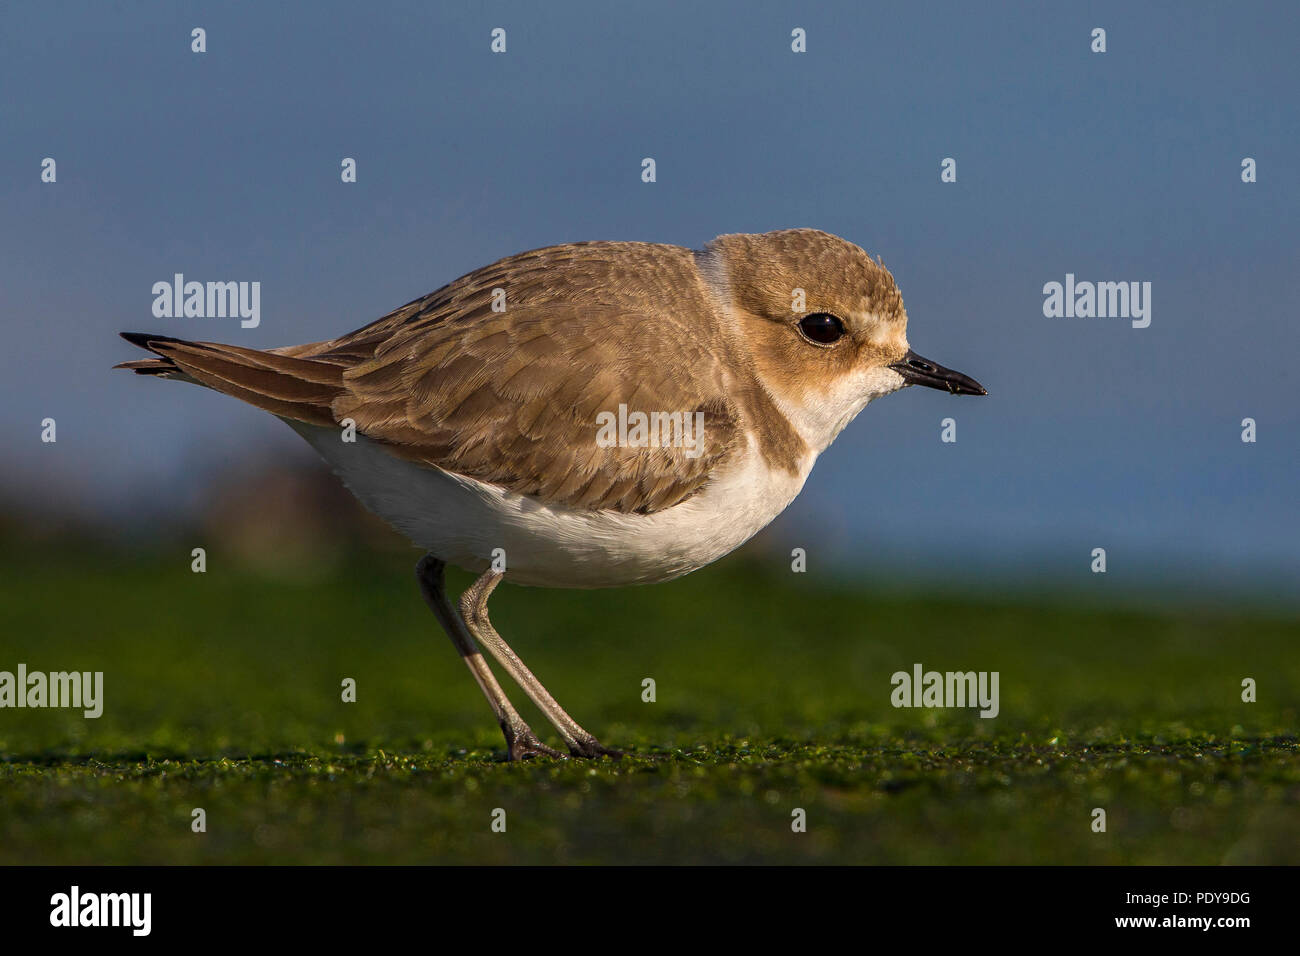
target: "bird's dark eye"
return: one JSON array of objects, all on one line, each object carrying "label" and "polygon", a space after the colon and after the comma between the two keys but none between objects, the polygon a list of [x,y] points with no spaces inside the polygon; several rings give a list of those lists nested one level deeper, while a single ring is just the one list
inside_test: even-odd
[{"label": "bird's dark eye", "polygon": [[832,344],[842,337],[845,331],[842,321],[834,315],[829,313],[813,313],[803,318],[799,324],[800,329],[807,338],[816,343],[826,345]]}]

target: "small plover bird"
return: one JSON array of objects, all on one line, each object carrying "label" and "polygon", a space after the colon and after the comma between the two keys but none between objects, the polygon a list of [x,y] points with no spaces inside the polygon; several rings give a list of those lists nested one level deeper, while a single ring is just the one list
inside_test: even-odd
[{"label": "small plover bird", "polygon": [[[198,383],[271,412],[293,427],[329,462],[358,499],[427,552],[416,567],[421,592],[484,692],[505,735],[509,758],[565,755],[543,743],[515,710],[478,649],[483,645],[555,726],[573,756],[614,755],[568,715],[492,627],[486,604],[503,576],[526,586],[597,588],[666,581],[701,568],[737,548],[781,513],[799,493],[818,456],[869,401],[913,384],[973,395],[987,394],[975,380],[919,356],[908,347],[904,305],[891,273],[857,246],[823,231],[797,230],[720,236],[699,249],[631,242],[584,242],[539,249],[494,262],[341,338],[265,351],[139,332],[122,336],[156,356],[119,365],[141,374]],[[453,607],[444,590],[444,567],[450,563],[480,575]]]}]

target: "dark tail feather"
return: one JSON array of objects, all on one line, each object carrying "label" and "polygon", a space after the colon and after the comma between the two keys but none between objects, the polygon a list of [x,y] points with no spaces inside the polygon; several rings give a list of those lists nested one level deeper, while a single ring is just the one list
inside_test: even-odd
[{"label": "dark tail feather", "polygon": [[194,342],[159,334],[128,332],[120,334],[125,340],[154,353],[156,357],[123,363],[115,367],[129,369],[139,374],[190,381],[230,395],[280,416],[330,427],[335,424],[330,405],[342,388],[342,368],[333,364],[218,343]]},{"label": "dark tail feather", "polygon": [[[113,367],[132,370],[138,374],[193,381],[183,374],[173,361],[157,353],[159,357],[119,363]],[[135,332],[123,332],[119,335],[127,341],[142,348],[152,351],[149,342],[178,342],[183,341],[172,337]]]}]

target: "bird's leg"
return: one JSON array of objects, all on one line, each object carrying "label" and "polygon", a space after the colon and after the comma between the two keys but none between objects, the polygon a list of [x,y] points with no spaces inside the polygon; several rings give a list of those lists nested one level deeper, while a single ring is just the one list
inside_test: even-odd
[{"label": "bird's leg", "polygon": [[569,716],[495,630],[489,619],[487,604],[490,595],[503,576],[501,572],[490,570],[481,575],[460,598],[460,610],[466,625],[473,636],[484,645],[517,684],[521,687],[562,736],[574,756],[595,757],[604,755],[617,757],[622,756],[620,752],[603,747],[595,737],[580,726]]},{"label": "bird's leg", "polygon": [[417,563],[416,574],[422,595],[459,652],[490,704],[506,739],[509,759],[515,760],[538,755],[561,757],[566,756],[542,743],[512,705],[487,664],[460,616],[449,602],[445,592],[444,573],[445,563],[430,554],[425,556]]}]

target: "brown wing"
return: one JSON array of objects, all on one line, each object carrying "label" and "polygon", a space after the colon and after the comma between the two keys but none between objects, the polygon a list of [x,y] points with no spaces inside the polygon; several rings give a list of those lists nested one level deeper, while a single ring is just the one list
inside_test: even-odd
[{"label": "brown wing", "polygon": [[[331,405],[336,419],[352,418],[365,436],[387,443],[403,456],[572,508],[647,513],[669,508],[698,492],[740,438],[736,411],[727,400],[719,358],[675,319],[594,305],[588,308],[557,304],[518,307],[476,318],[475,322],[409,323],[387,337],[375,355],[343,373],[343,390]],[[677,415],[676,421],[703,422],[694,447],[604,447],[597,441],[602,411],[617,417],[621,405],[630,413]]]},{"label": "brown wing", "polygon": [[[736,406],[727,394],[748,395],[723,376],[728,346],[717,329],[697,317],[711,306],[701,291],[690,252],[679,247],[634,243],[580,243],[526,252],[482,268],[338,340],[263,351],[128,332],[125,337],[161,357],[126,364],[139,373],[191,379],[288,418],[330,426],[350,417],[361,433],[405,457],[569,507],[643,514],[671,507],[702,489],[729,450],[743,440]],[[618,412],[621,404],[630,412],[704,415],[696,447],[600,447],[597,414]],[[493,311],[494,289],[506,290],[506,312]]]}]

